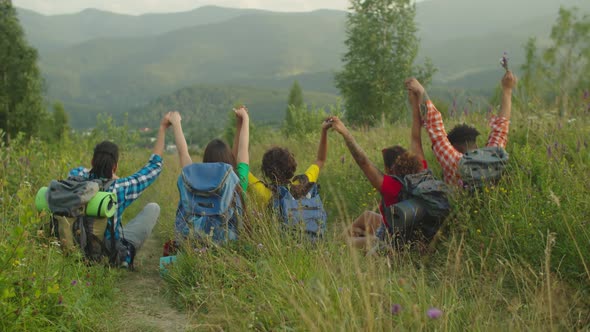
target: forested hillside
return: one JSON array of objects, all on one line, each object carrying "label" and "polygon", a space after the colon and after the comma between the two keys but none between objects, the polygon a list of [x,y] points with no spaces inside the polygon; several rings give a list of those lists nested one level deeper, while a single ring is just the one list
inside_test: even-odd
[{"label": "forested hillside", "polygon": [[[92,127],[96,113],[107,112],[121,120],[123,113],[138,108],[161,96],[193,84],[245,86],[261,89],[286,89],[297,78],[305,91],[336,93],[332,74],[340,69],[344,46],[346,12],[323,10],[305,13],[279,13],[254,10],[204,7],[185,13],[155,14],[137,16],[121,15],[95,10],[86,10],[76,14],[46,16],[20,9],[20,17],[29,39],[40,51],[41,65],[49,100],[61,100],[72,117],[72,124],[77,127]],[[518,69],[523,60],[523,45],[530,36],[539,36],[539,45],[544,46],[560,5],[575,6],[590,11],[590,2],[582,0],[546,1],[525,0],[514,3],[508,0],[471,2],[464,0],[431,0],[417,3],[417,20],[421,42],[419,60],[430,57],[438,70],[433,83],[435,90],[445,97],[464,93],[490,96],[500,75],[498,60],[504,51],[508,52],[512,69]]]}]

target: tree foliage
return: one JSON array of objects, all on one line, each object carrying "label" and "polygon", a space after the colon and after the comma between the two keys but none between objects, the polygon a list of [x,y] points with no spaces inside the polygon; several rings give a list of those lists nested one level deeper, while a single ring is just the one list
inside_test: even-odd
[{"label": "tree foliage", "polygon": [[406,78],[418,74],[422,80],[428,81],[435,70],[430,61],[423,69],[413,65],[418,52],[419,42],[416,35],[417,29],[415,22],[415,6],[411,0],[351,0],[351,11],[348,15],[346,45],[349,51],[343,56],[344,69],[336,75],[336,84],[344,99],[347,119],[356,124],[375,124],[384,113],[389,119],[398,119],[402,113],[393,111],[403,109],[405,104],[405,89],[403,83]]},{"label": "tree foliage", "polygon": [[293,128],[297,127],[297,122],[300,116],[298,112],[304,108],[303,93],[298,81],[294,81],[289,93],[286,112],[284,128],[284,132],[287,137],[291,134]]},{"label": "tree foliage", "polygon": [[57,141],[61,141],[66,138],[69,130],[69,117],[64,108],[63,104],[59,102],[55,102],[53,106],[53,125],[52,129],[53,133],[53,138]]},{"label": "tree foliage", "polygon": [[523,105],[527,110],[540,103],[557,103],[559,117],[580,114],[586,112],[590,109],[588,97],[590,84],[589,71],[590,73],[590,15],[581,15],[576,7],[568,9],[562,6],[559,10],[558,17],[551,30],[549,47],[543,50],[539,49],[535,38],[530,38],[524,47],[525,62],[520,68],[522,72],[519,95]]},{"label": "tree foliage", "polygon": [[7,143],[21,131],[28,138],[38,133],[41,120],[45,115],[41,93],[42,89],[41,76],[37,64],[37,51],[28,45],[14,9],[10,1],[0,1],[0,127],[5,134],[4,139]]}]

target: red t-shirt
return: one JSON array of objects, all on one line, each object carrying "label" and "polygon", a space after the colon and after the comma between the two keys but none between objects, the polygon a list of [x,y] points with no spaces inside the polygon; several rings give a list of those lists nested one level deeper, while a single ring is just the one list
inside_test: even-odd
[{"label": "red t-shirt", "polygon": [[[390,206],[399,202],[399,195],[403,187],[402,183],[398,180],[391,176],[385,175],[381,187],[380,192],[386,206]],[[384,223],[386,223],[384,212],[383,200],[380,204],[380,211],[383,218]],[[426,160],[422,160],[424,169],[427,169],[427,164]]]}]

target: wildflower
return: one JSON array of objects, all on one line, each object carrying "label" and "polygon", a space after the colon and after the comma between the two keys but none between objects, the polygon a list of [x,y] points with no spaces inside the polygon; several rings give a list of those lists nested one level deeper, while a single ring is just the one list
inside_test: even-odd
[{"label": "wildflower", "polygon": [[63,302],[63,296],[61,295],[59,295],[58,300],[58,305],[61,305]]},{"label": "wildflower", "polygon": [[506,70],[508,70],[508,62],[509,58],[507,56],[507,52],[504,52],[502,58],[500,59],[500,63],[502,67]]},{"label": "wildflower", "polygon": [[550,145],[547,145],[547,154],[548,158],[551,158],[552,156],[552,150]]},{"label": "wildflower", "polygon": [[86,282],[86,285],[87,287],[92,285],[91,284],[90,282]]},{"label": "wildflower", "polygon": [[431,319],[437,319],[441,317],[443,313],[440,309],[432,307],[433,308],[428,309],[427,312],[427,316]]},{"label": "wildflower", "polygon": [[71,283],[72,286],[76,286],[77,284],[77,280],[72,280]]},{"label": "wildflower", "polygon": [[207,247],[203,247],[199,249],[198,252],[201,253],[206,253],[207,251]]},{"label": "wildflower", "polygon": [[264,247],[265,246],[261,243],[260,243],[257,245],[258,249],[263,249]]},{"label": "wildflower", "polygon": [[590,96],[590,92],[589,90],[585,90],[583,97],[583,99],[588,99]]},{"label": "wildflower", "polygon": [[339,293],[342,293],[343,289],[342,287],[339,287],[338,290]]},{"label": "wildflower", "polygon": [[396,315],[400,313],[402,309],[402,306],[399,304],[393,304],[390,310],[393,315]]},{"label": "wildflower", "polygon": [[477,233],[480,234],[481,234],[481,230],[479,229],[477,229]]}]

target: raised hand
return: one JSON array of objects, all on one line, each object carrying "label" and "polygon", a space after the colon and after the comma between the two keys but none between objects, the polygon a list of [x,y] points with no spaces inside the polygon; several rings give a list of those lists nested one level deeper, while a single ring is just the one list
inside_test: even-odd
[{"label": "raised hand", "polygon": [[506,90],[510,90],[514,88],[515,87],[517,83],[517,79],[515,75],[509,70],[507,70],[501,81],[502,87],[502,88]]},{"label": "raised hand", "polygon": [[322,123],[321,128],[322,126],[322,131],[326,131],[332,127],[332,123],[333,123],[332,117],[327,117]]},{"label": "raised hand", "polygon": [[413,94],[414,96],[410,96],[411,101],[415,100],[416,97],[419,102],[421,100],[423,93],[424,95],[425,90],[424,88],[416,78],[410,78],[405,81],[405,83],[406,87],[411,95]]},{"label": "raised hand", "polygon": [[341,120],[336,116],[333,116],[328,119],[330,119],[331,127],[332,128],[336,131],[341,134],[344,134],[349,131],[348,130]]},{"label": "raised hand", "polygon": [[248,108],[242,105],[236,109],[235,107],[233,110],[234,112],[239,121],[245,118],[249,117]]},{"label": "raised hand", "polygon": [[169,117],[170,123],[174,126],[176,126],[180,124],[182,120],[180,113],[176,111],[173,111],[169,113],[170,115],[170,119]]},{"label": "raised hand", "polygon": [[168,112],[162,117],[160,126],[167,129],[171,126],[170,118],[171,116],[171,112]]}]

